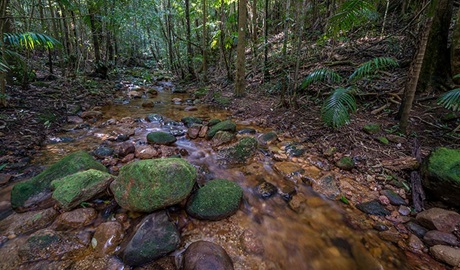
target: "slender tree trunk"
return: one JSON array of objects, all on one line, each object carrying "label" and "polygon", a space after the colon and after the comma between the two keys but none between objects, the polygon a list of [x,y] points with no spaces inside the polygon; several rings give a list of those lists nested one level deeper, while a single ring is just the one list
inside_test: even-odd
[{"label": "slender tree trunk", "polygon": [[264,72],[264,81],[268,81],[270,76],[268,65],[268,16],[269,4],[269,0],[265,0],[264,29],[264,60],[263,64]]},{"label": "slender tree trunk", "polygon": [[221,0],[221,21],[219,25],[221,34],[220,35],[220,45],[222,57],[224,61],[225,66],[228,80],[233,80],[231,72],[229,63],[227,59],[226,53],[225,42],[225,30],[224,26],[225,18],[225,1]]},{"label": "slender tree trunk", "polygon": [[[7,9],[9,2],[9,0],[0,0],[0,17],[1,15],[0,24],[0,47],[2,62],[6,64],[5,57],[5,46],[3,41],[3,37],[8,24],[7,19],[8,21],[7,14]],[[0,72],[0,105],[4,107],[8,106],[7,105],[6,98],[6,80],[7,72]]]},{"label": "slender tree trunk", "polygon": [[208,73],[207,69],[208,69],[207,63],[208,59],[207,38],[207,7],[206,0],[202,0],[203,10],[203,35],[202,40],[203,60],[202,64],[203,74],[203,81],[206,82],[208,81]]},{"label": "slender tree trunk", "polygon": [[238,38],[237,51],[236,74],[235,93],[235,97],[242,97],[244,94],[246,85],[245,76],[245,59],[246,39],[245,35],[247,24],[247,9],[246,11],[247,0],[238,0]]},{"label": "slender tree trunk", "polygon": [[290,4],[290,0],[286,0],[285,18],[284,21],[284,38],[283,42],[282,53],[284,57],[287,55],[287,47],[289,35],[289,18]]},{"label": "slender tree trunk", "polygon": [[88,7],[90,23],[92,38],[94,49],[94,53],[96,64],[96,65],[100,64],[101,60],[101,56],[99,39],[98,35],[97,24],[95,16],[97,12],[96,8],[92,6],[92,4],[91,3],[89,7]]},{"label": "slender tree trunk", "polygon": [[186,37],[187,57],[187,64],[188,74],[190,78],[190,79],[194,80],[196,78],[192,60],[193,56],[193,53],[191,41],[191,32],[190,11],[190,0],[185,0],[185,7],[186,27]]}]

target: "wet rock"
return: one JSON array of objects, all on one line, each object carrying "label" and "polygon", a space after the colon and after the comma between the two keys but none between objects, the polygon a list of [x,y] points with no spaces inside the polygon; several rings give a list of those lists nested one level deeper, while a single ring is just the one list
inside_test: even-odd
[{"label": "wet rock", "polygon": [[122,158],[121,161],[123,163],[128,163],[134,159],[135,158],[135,154],[131,153],[132,154],[129,154]]},{"label": "wet rock", "polygon": [[417,237],[421,238],[425,237],[424,236],[428,231],[426,228],[414,222],[409,222],[406,224],[406,228],[417,236]]},{"label": "wet rock", "polygon": [[214,136],[212,139],[212,142],[211,142],[214,147],[216,147],[229,143],[236,137],[234,133],[229,132],[225,131],[218,131]]},{"label": "wet rock", "polygon": [[201,138],[205,138],[207,133],[209,129],[209,127],[207,126],[202,126],[199,132],[198,137]]},{"label": "wet rock", "polygon": [[450,233],[443,232],[435,230],[431,230],[433,231],[429,231],[424,235],[423,240],[428,246],[440,245],[459,246],[460,243],[456,236]]},{"label": "wet rock", "polygon": [[77,116],[68,116],[67,118],[67,122],[71,124],[79,124],[83,123],[83,119]]},{"label": "wet rock", "polygon": [[376,223],[373,227],[375,230],[380,231],[380,232],[389,230],[388,226],[384,225],[386,224],[380,223]]},{"label": "wet rock", "polygon": [[371,123],[372,124],[368,124],[363,127],[363,131],[368,134],[375,134],[379,132],[380,132],[381,129],[379,124]]},{"label": "wet rock", "polygon": [[409,207],[402,205],[399,208],[398,212],[400,212],[398,213],[404,216],[406,216],[410,215],[411,211],[411,209]]},{"label": "wet rock", "polygon": [[136,157],[140,159],[151,159],[157,157],[159,154],[159,152],[155,149],[150,146],[146,145],[140,145],[142,146],[137,146],[135,150],[135,157]]},{"label": "wet rock", "polygon": [[374,200],[373,200],[371,201],[370,201],[362,203],[356,205],[357,208],[363,212],[371,215],[384,216],[389,215],[391,212],[383,207],[378,201]]},{"label": "wet rock", "polygon": [[250,254],[262,255],[264,252],[264,247],[262,242],[255,232],[250,229],[248,229],[244,231],[240,237],[240,241],[241,245],[245,252],[249,253]]},{"label": "wet rock", "polygon": [[163,116],[162,116],[158,114],[150,114],[146,116],[145,120],[149,122],[162,122],[164,120]]},{"label": "wet rock", "polygon": [[393,191],[391,190],[383,190],[382,189],[381,194],[387,197],[392,205],[397,205],[395,206],[403,205],[407,205],[406,201],[399,195]]},{"label": "wet rock", "polygon": [[126,264],[133,266],[137,266],[145,264],[161,257],[175,250],[180,245],[180,236],[174,224],[168,220],[166,213],[162,211],[163,212],[157,212],[149,215],[144,218],[136,229],[136,233],[134,235],[129,241],[125,249],[121,252],[121,257]]},{"label": "wet rock", "polygon": [[182,123],[188,128],[189,128],[195,124],[202,124],[203,122],[200,118],[192,117],[188,116],[190,117],[183,117],[181,120]]},{"label": "wet rock", "polygon": [[199,109],[195,106],[186,106],[188,107],[184,108],[184,111],[196,111]]},{"label": "wet rock", "polygon": [[51,182],[51,188],[54,189],[52,197],[63,210],[67,211],[76,207],[85,201],[92,199],[101,193],[105,191],[114,178],[113,176],[107,173],[92,169],[85,171],[76,173]]},{"label": "wet rock", "polygon": [[232,215],[238,210],[243,193],[242,188],[233,182],[225,179],[217,179],[209,182],[204,186],[196,191],[189,199],[186,207],[187,213],[196,218],[208,220],[218,220],[223,219]]},{"label": "wet rock", "polygon": [[280,188],[279,188],[278,192],[282,199],[288,202],[291,200],[296,193],[296,190],[294,186],[284,186]]},{"label": "wet rock", "polygon": [[36,232],[29,237],[23,246],[19,246],[18,255],[22,262],[30,262],[42,260],[65,260],[73,258],[86,249],[89,243],[82,242],[82,240],[74,235],[64,234],[51,230],[45,229]]},{"label": "wet rock", "polygon": [[256,130],[252,128],[243,128],[245,129],[241,129],[239,132],[238,130],[238,134],[244,135],[245,134],[256,134]]},{"label": "wet rock", "polygon": [[419,213],[416,217],[417,222],[421,225],[429,229],[442,231],[445,232],[450,232],[454,231],[456,227],[460,225],[460,214],[456,213],[456,212],[443,209],[439,208],[432,208],[425,211]]},{"label": "wet rock", "polygon": [[425,246],[423,243],[416,235],[412,234],[411,234],[408,241],[408,245],[412,252],[417,253],[422,253]]},{"label": "wet rock", "polygon": [[212,119],[208,122],[208,126],[211,127],[221,122],[221,120],[219,119]]},{"label": "wet rock", "polygon": [[257,195],[262,198],[265,199],[269,198],[276,194],[278,189],[277,188],[276,186],[268,182],[266,182],[264,181],[255,187],[255,190],[254,190]]},{"label": "wet rock", "polygon": [[153,108],[155,106],[153,101],[145,101],[140,105],[144,108]]},{"label": "wet rock", "polygon": [[24,213],[14,213],[11,215],[0,221],[0,231],[2,235],[15,235],[27,233],[41,229],[46,227],[53,222],[59,213],[53,208],[49,208],[44,210],[32,211]]},{"label": "wet rock", "polygon": [[306,151],[301,145],[291,144],[286,147],[286,152],[289,156],[294,157],[298,157],[302,156],[305,152]]},{"label": "wet rock", "polygon": [[97,217],[97,213],[95,209],[91,208],[80,208],[69,212],[61,213],[56,220],[53,225],[54,229],[59,231],[64,230],[76,229],[84,227],[90,224]]},{"label": "wet rock", "polygon": [[101,119],[103,114],[101,113],[103,112],[97,111],[84,111],[86,112],[82,112],[81,117],[81,118],[86,119]]},{"label": "wet rock", "polygon": [[271,144],[277,140],[278,140],[278,137],[276,133],[272,131],[271,132],[265,133],[258,137],[258,140],[259,144],[263,145],[267,145]]},{"label": "wet rock", "polygon": [[396,244],[401,240],[401,236],[399,232],[394,229],[389,229],[391,230],[383,231],[379,232],[378,234],[381,239],[387,241],[389,241]]},{"label": "wet rock", "polygon": [[[71,269],[74,270],[117,270],[125,270],[131,269],[125,265],[120,259],[114,256],[107,256],[99,258],[95,258],[94,256],[90,255],[73,262],[71,261],[72,264],[71,267],[65,268],[58,268],[54,269],[44,268],[42,269],[51,270]],[[163,269],[159,268],[162,270],[167,270]]]},{"label": "wet rock", "polygon": [[312,186],[314,191],[324,195],[325,196],[329,199],[332,200],[338,200],[340,197],[341,192],[339,188],[336,180],[334,175],[332,174],[328,174],[319,179],[318,181],[314,182]]},{"label": "wet rock", "polygon": [[106,146],[99,146],[98,148],[93,151],[94,156],[96,156],[98,158],[102,158],[110,156],[112,156],[115,150],[110,147]]},{"label": "wet rock", "polygon": [[171,102],[172,101],[174,104],[178,104],[177,105],[182,103],[182,99],[180,98],[172,98]]},{"label": "wet rock", "polygon": [[135,98],[142,98],[142,92],[138,91],[129,91],[128,93],[128,97],[132,99]]},{"label": "wet rock", "polygon": [[460,174],[458,173],[460,165],[460,149],[451,149],[442,147],[433,150],[423,163],[421,170],[422,172],[422,183],[428,195],[440,200],[449,205],[456,207],[460,207],[460,182]]},{"label": "wet rock", "polygon": [[10,174],[8,174],[0,173],[0,185],[4,185],[4,184],[8,183],[13,176]]},{"label": "wet rock", "polygon": [[347,170],[349,171],[353,169],[355,165],[353,159],[349,157],[342,157],[336,164],[336,166],[340,168],[340,169]]},{"label": "wet rock", "polygon": [[243,138],[235,144],[226,148],[220,149],[218,152],[218,160],[225,164],[243,164],[247,162],[255,153],[258,145],[257,140],[251,137]]},{"label": "wet rock", "polygon": [[28,180],[19,183],[14,186],[11,192],[11,201],[13,209],[17,211],[25,211],[32,208],[37,207],[43,208],[52,204],[51,197],[51,188],[50,183],[54,180],[76,173],[76,172],[90,169],[94,169],[105,172],[108,171],[102,164],[94,160],[94,158],[87,153],[82,151],[75,152],[65,157],[56,163],[50,166],[40,174]]},{"label": "wet rock", "polygon": [[207,139],[212,139],[218,131],[223,131],[236,132],[236,124],[229,120],[227,120],[218,123],[210,127],[210,128],[207,133]]},{"label": "wet rock", "polygon": [[446,263],[451,266],[456,267],[460,265],[460,249],[442,245],[436,245],[432,247],[431,246],[430,251],[434,257],[439,260]]},{"label": "wet rock", "polygon": [[164,158],[160,159],[137,161],[124,166],[120,170],[118,177],[110,186],[116,200],[121,207],[132,211],[149,212],[175,204],[186,198],[191,191],[195,183],[196,175],[196,171],[194,167],[185,160],[178,158]]},{"label": "wet rock", "polygon": [[151,132],[147,134],[147,142],[151,143],[152,144],[166,145],[170,145],[176,142],[177,141],[176,137],[169,133],[163,132]]},{"label": "wet rock", "polygon": [[97,228],[91,241],[92,246],[94,250],[94,257],[98,258],[113,254],[116,250],[117,247],[121,242],[124,236],[123,226],[119,222],[111,221],[100,224]]},{"label": "wet rock", "polygon": [[198,124],[194,124],[188,128],[187,134],[190,139],[195,139],[199,137],[200,130],[201,130],[203,126]]},{"label": "wet rock", "polygon": [[385,205],[390,205],[390,200],[388,199],[389,198],[383,195],[382,195],[378,197],[379,201],[381,204],[387,206]]},{"label": "wet rock", "polygon": [[187,249],[184,255],[184,262],[183,264],[184,270],[211,270],[209,269],[218,270],[233,270],[233,263],[228,255],[224,249],[218,245],[211,242],[205,241],[198,241],[191,244]]},{"label": "wet rock", "polygon": [[135,147],[133,143],[129,142],[124,142],[116,147],[115,150],[115,155],[116,153],[117,157],[122,158],[128,155],[128,154],[135,153]]}]

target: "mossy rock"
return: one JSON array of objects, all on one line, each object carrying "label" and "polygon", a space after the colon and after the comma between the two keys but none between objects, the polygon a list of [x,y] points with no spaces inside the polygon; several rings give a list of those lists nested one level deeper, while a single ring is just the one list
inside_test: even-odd
[{"label": "mossy rock", "polygon": [[49,203],[47,203],[51,196],[51,183],[52,181],[84,170],[93,169],[106,172],[107,170],[102,164],[98,162],[90,155],[86,152],[82,151],[78,151],[66,156],[56,163],[52,165],[36,176],[28,180],[19,183],[14,186],[11,192],[11,204],[14,209],[19,212],[26,211],[33,208],[44,208],[49,207]]},{"label": "mossy rock", "polygon": [[147,141],[152,144],[169,145],[170,145],[176,142],[177,141],[176,137],[169,133],[163,132],[157,131],[159,132],[151,132],[147,134]]},{"label": "mossy rock", "polygon": [[249,158],[251,158],[255,153],[258,147],[258,143],[256,139],[252,137],[244,137],[239,141],[235,144],[226,148],[220,149],[218,152],[218,158],[222,164],[243,164],[247,162]]},{"label": "mossy rock", "polygon": [[52,197],[63,210],[67,211],[79,206],[82,202],[87,201],[93,198],[97,195],[105,191],[113,179],[113,176],[107,173],[92,169],[85,171],[76,173],[51,182],[52,189],[54,189]]},{"label": "mossy rock", "polygon": [[372,124],[368,124],[363,127],[363,131],[368,134],[375,134],[381,131],[380,125],[379,124],[371,123]]},{"label": "mossy rock", "polygon": [[355,165],[353,159],[349,157],[342,157],[335,165],[341,169],[346,170],[351,170],[353,169]]},{"label": "mossy rock", "polygon": [[113,181],[110,187],[118,204],[123,208],[133,211],[144,212],[150,212],[176,204],[186,198],[192,190],[197,176],[196,170],[191,164],[184,160],[179,158],[166,158],[162,159],[143,160],[131,163],[122,167],[117,179]]},{"label": "mossy rock", "polygon": [[215,147],[229,143],[237,136],[235,134],[227,131],[218,131],[212,139],[212,145]]},{"label": "mossy rock", "polygon": [[460,150],[441,147],[433,150],[425,160],[422,166],[422,176],[423,184],[429,196],[430,195],[435,199],[441,200],[445,203],[455,207],[460,207],[460,183]]},{"label": "mossy rock", "polygon": [[381,143],[385,145],[388,145],[389,144],[389,140],[385,137],[381,136],[382,137],[378,137],[377,140]]},{"label": "mossy rock", "polygon": [[186,207],[187,213],[196,218],[208,220],[219,220],[231,216],[238,210],[240,202],[242,198],[243,192],[242,188],[233,182],[225,179],[217,179],[209,182],[203,187],[196,191],[189,200]]},{"label": "mossy rock", "polygon": [[192,117],[183,117],[181,120],[182,124],[183,122],[184,124],[187,128],[190,128],[192,125],[197,124],[202,124],[203,122],[200,118]]},{"label": "mossy rock", "polygon": [[223,122],[219,119],[212,119],[208,122],[208,126],[210,127],[215,125],[221,122]]},{"label": "mossy rock", "polygon": [[223,131],[236,132],[236,124],[229,120],[227,120],[218,123],[210,127],[210,128],[207,133],[207,139],[212,139],[217,132],[219,131]]},{"label": "mossy rock", "polygon": [[275,132],[271,131],[272,132],[268,132],[262,135],[258,138],[260,143],[260,144],[267,145],[272,143],[276,141],[278,138],[277,134]]}]

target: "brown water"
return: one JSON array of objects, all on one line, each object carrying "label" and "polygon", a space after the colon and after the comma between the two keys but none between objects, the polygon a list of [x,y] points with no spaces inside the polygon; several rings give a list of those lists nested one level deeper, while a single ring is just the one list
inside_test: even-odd
[{"label": "brown water", "polygon": [[[180,136],[176,144],[177,148],[186,150],[190,154],[184,157],[191,163],[202,168],[207,176],[201,179],[226,178],[237,182],[244,190],[244,200],[240,210],[232,217],[219,221],[202,221],[188,218],[181,210],[170,214],[181,226],[183,247],[172,255],[179,259],[182,250],[190,243],[199,240],[208,240],[221,245],[233,260],[236,269],[411,269],[406,264],[403,253],[392,244],[382,241],[373,230],[363,231],[353,229],[351,225],[364,216],[356,210],[326,199],[315,193],[301,179],[303,175],[314,180],[330,172],[318,167],[318,158],[306,153],[302,158],[278,162],[261,151],[249,164],[227,168],[218,164],[215,153],[208,140],[189,140],[184,136]],[[45,146],[34,162],[41,165],[51,164],[67,154],[76,150],[92,151],[112,136],[129,131],[134,132],[129,141],[144,144],[146,133],[157,130],[168,130],[170,127],[157,123],[151,123],[144,120],[132,121],[132,119],[144,119],[147,114],[155,113],[174,121],[178,121],[185,116],[193,116],[208,120],[213,118],[226,119],[231,118],[228,111],[217,109],[205,104],[196,104],[197,111],[186,111],[188,94],[172,94],[170,90],[160,90],[158,96],[131,100],[125,104],[115,104],[102,108],[104,118],[84,129],[74,129],[75,125],[66,126],[67,132],[59,135],[60,138],[71,138],[75,140],[67,143],[51,143]],[[290,204],[278,195],[268,199],[263,199],[254,194],[254,188],[262,179],[284,190],[295,189],[296,194]],[[283,153],[284,146],[292,139],[282,137],[283,141],[271,146],[267,151]],[[234,119],[239,129],[248,127],[255,128],[259,134],[268,130]],[[155,102],[154,108],[145,108],[140,105],[147,100]],[[126,98],[126,91],[119,91],[121,99]],[[172,98],[181,98],[182,102],[172,102]],[[300,171],[302,175],[294,174]]]}]

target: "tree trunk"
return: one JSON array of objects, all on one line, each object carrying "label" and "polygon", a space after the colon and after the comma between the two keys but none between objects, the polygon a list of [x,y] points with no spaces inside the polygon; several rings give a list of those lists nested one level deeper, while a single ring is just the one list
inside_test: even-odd
[{"label": "tree trunk", "polygon": [[[6,64],[5,57],[5,48],[3,40],[3,37],[8,24],[7,19],[8,21],[7,14],[7,9],[9,2],[9,0],[0,0],[0,17],[1,15],[0,24],[0,38],[2,38],[2,40],[0,40],[0,47],[2,62]],[[8,106],[7,105],[6,98],[6,78],[7,72],[0,72],[0,105],[4,107]]]},{"label": "tree trunk", "polygon": [[[456,16],[457,20],[453,31],[452,37],[451,58],[451,67],[452,75],[456,76],[454,75],[460,74],[460,8],[459,8]],[[460,79],[453,79],[457,81],[456,82],[456,83],[460,83]]]},{"label": "tree trunk", "polygon": [[189,78],[193,80],[194,79],[196,78],[192,60],[193,56],[193,53],[191,41],[191,34],[190,13],[190,0],[185,0],[185,6],[186,26],[186,37],[187,57],[187,66]]},{"label": "tree trunk", "polygon": [[284,21],[284,38],[283,42],[282,53],[284,57],[287,55],[287,46],[289,34],[289,18],[290,4],[290,0],[286,0],[286,5]]},{"label": "tree trunk", "polygon": [[203,81],[206,82],[208,81],[208,74],[207,70],[208,68],[207,63],[208,59],[207,53],[208,55],[207,42],[207,7],[206,0],[202,0],[203,10],[203,35],[202,40],[203,60],[202,64],[203,74]]},{"label": "tree trunk", "polygon": [[94,49],[94,53],[96,64],[97,66],[101,61],[101,56],[99,38],[97,34],[98,33],[96,20],[95,15],[97,12],[96,8],[91,5],[93,4],[90,4],[88,8],[89,14],[90,23],[92,38]]},{"label": "tree trunk", "polygon": [[221,15],[220,30],[221,34],[220,35],[220,46],[221,50],[222,58],[224,61],[225,66],[228,80],[233,80],[231,73],[230,66],[228,62],[226,54],[225,41],[225,30],[224,26],[225,16],[225,8],[224,10],[225,5],[225,1],[223,0],[221,0]]},{"label": "tree trunk", "polygon": [[239,0],[238,5],[238,38],[237,51],[236,74],[235,93],[235,97],[240,97],[244,95],[246,83],[245,80],[245,59],[246,39],[245,35],[247,23],[247,9],[246,11],[247,0]]},{"label": "tree trunk", "polygon": [[268,81],[270,76],[268,65],[268,14],[269,4],[269,0],[265,0],[264,29],[264,60],[263,64],[264,74],[264,81]]}]

